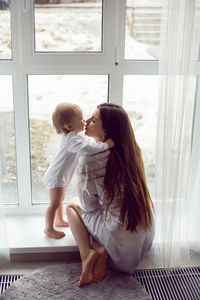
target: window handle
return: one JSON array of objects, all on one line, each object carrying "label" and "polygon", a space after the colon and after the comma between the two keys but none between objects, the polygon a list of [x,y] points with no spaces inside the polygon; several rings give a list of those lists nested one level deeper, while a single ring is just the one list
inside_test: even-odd
[{"label": "window handle", "polygon": [[23,0],[23,11],[26,12],[30,9],[29,8],[30,0]]},{"label": "window handle", "polygon": [[119,48],[117,47],[115,47],[115,65],[117,66],[119,62]]}]

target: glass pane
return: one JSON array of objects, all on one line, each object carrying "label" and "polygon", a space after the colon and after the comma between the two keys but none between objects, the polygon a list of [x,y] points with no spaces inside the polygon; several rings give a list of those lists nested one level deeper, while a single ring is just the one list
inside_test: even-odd
[{"label": "glass pane", "polygon": [[[83,111],[83,115],[85,119],[91,116],[97,105],[107,101],[108,81],[108,75],[102,75],[35,75],[33,76],[29,76],[28,82],[29,86],[29,107],[30,129],[31,157],[32,179],[32,188],[33,204],[40,203],[45,203],[49,201],[48,196],[48,192],[45,187],[43,181],[44,173],[57,152],[60,140],[60,135],[57,135],[52,125],[52,113],[58,103],[67,102],[78,104]],[[75,175],[70,186],[67,190],[66,200],[69,200],[77,195],[76,177]]]},{"label": "glass pane", "polygon": [[1,183],[3,202],[6,204],[18,204],[17,180],[16,167],[15,141],[14,119],[13,108],[12,82],[12,77],[7,75],[7,76],[0,75],[0,84],[1,88],[0,99],[0,173]]},{"label": "glass pane", "polygon": [[87,52],[94,51],[96,52],[101,51],[102,19],[102,0],[70,0],[54,1],[35,0],[35,50],[44,52],[55,51]]},{"label": "glass pane", "polygon": [[12,58],[11,49],[11,37],[10,18],[10,4],[9,6],[10,0],[0,0],[0,59],[10,59]]},{"label": "glass pane", "polygon": [[125,59],[138,59],[147,60],[158,59],[158,56],[160,37],[161,8],[162,0],[126,0],[126,28],[125,51]]},{"label": "glass pane", "polygon": [[156,126],[157,118],[157,103],[158,81],[158,76],[139,76],[127,75],[124,79],[124,89],[123,106],[128,113],[131,121],[137,142],[141,149],[143,156],[144,162],[148,185],[152,198],[156,197],[155,196],[155,154]]}]

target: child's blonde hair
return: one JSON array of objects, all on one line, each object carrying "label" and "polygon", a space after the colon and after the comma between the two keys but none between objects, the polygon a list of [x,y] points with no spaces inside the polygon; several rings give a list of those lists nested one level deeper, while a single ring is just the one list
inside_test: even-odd
[{"label": "child's blonde hair", "polygon": [[58,105],[57,105],[54,112],[53,111],[52,118],[53,124],[56,130],[57,134],[69,133],[69,131],[65,127],[66,125],[71,123],[72,119],[77,113],[77,112],[81,111],[80,107],[79,106],[75,104],[66,103],[62,103]]}]

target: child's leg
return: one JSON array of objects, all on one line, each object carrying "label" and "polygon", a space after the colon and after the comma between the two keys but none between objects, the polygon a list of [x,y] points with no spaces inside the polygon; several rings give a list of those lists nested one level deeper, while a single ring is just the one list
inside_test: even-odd
[{"label": "child's leg", "polygon": [[60,204],[56,211],[54,224],[56,225],[54,226],[61,227],[66,227],[68,226],[68,222],[63,219],[63,202],[65,198],[66,189],[65,187],[65,190],[64,190]]},{"label": "child's leg", "polygon": [[45,222],[46,226],[44,232],[50,237],[58,239],[63,238],[61,237],[65,236],[64,232],[58,231],[54,229],[54,225],[53,227],[56,211],[62,202],[63,196],[64,193],[65,195],[65,188],[63,187],[56,187],[58,188],[53,188],[49,190],[50,202],[49,206],[46,211],[45,218]]},{"label": "child's leg", "polygon": [[81,210],[79,206],[75,205],[69,205],[67,208],[67,213],[69,225],[73,235],[77,243],[80,253],[82,264],[82,273],[78,282],[78,286],[82,286],[82,285],[91,283],[93,280],[93,268],[99,256],[98,252],[90,247],[90,236],[83,223],[81,217]]}]

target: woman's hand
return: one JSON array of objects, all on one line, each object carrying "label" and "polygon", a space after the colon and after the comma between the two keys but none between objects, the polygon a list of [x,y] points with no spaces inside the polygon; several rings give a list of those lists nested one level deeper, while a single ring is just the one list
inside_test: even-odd
[{"label": "woman's hand", "polygon": [[109,148],[113,148],[115,145],[114,141],[110,138],[106,140],[105,143],[107,143]]}]

